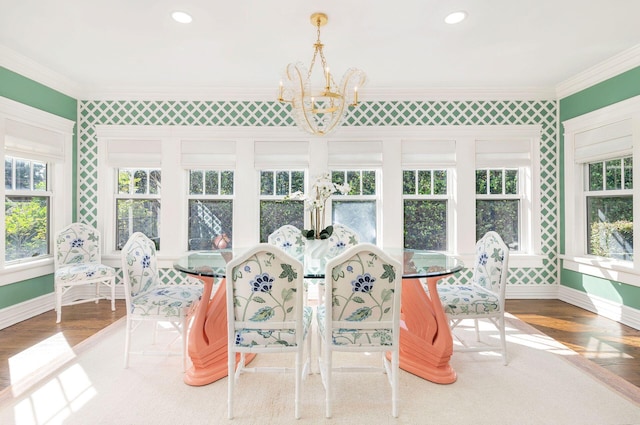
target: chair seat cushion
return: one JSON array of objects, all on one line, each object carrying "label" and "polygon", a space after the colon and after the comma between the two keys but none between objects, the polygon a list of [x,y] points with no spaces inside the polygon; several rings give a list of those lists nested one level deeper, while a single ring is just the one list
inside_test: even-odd
[{"label": "chair seat cushion", "polygon": [[[333,345],[377,346],[391,346],[393,343],[393,334],[392,329],[372,329],[370,330],[339,328],[333,330],[332,339]],[[317,307],[317,320],[319,333],[324,339],[325,331],[325,314],[326,310],[324,304]]]},{"label": "chair seat cushion", "polygon": [[[296,347],[296,340],[295,329],[243,329],[236,329],[235,342],[236,347],[262,347],[277,346]],[[303,310],[303,321],[304,337],[306,337],[308,331],[311,323],[312,311],[311,307],[305,306]]]},{"label": "chair seat cushion", "polygon": [[191,306],[201,298],[203,290],[202,286],[188,285],[168,285],[155,287],[152,291],[140,294],[132,298],[131,303],[131,313],[136,315],[145,316],[157,316],[171,318],[183,317],[187,313]]},{"label": "chair seat cushion", "polygon": [[438,285],[438,294],[442,304],[445,313],[458,316],[465,315],[473,315],[494,314],[500,311],[500,303],[497,295],[478,286],[460,285]]},{"label": "chair seat cushion", "polygon": [[85,282],[88,280],[98,280],[102,278],[105,280],[115,277],[116,273],[114,268],[98,263],[85,263],[81,264],[74,264],[58,268],[55,272],[55,281],[64,283],[65,284],[71,284],[79,282]]}]

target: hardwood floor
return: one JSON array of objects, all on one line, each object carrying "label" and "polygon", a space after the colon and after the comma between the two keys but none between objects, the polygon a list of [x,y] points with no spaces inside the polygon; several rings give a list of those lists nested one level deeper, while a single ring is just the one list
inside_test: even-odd
[{"label": "hardwood floor", "polygon": [[[508,300],[506,310],[551,337],[564,344],[586,358],[619,376],[636,386],[640,387],[640,331],[599,316],[582,309],[557,300]],[[53,310],[7,328],[0,330],[0,390],[9,386],[12,378],[11,359],[53,337],[62,335],[69,346],[72,347],[125,315],[124,300],[117,300],[115,312],[110,311],[110,302],[90,303],[80,304],[63,308],[62,323],[56,324]]]}]

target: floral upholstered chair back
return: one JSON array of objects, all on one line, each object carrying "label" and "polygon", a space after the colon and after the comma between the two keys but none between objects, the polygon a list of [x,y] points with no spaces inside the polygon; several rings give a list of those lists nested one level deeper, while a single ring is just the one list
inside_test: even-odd
[{"label": "floral upholstered chair back", "polygon": [[504,294],[506,286],[506,280],[508,265],[508,257],[509,253],[508,248],[498,233],[491,231],[485,234],[476,244],[476,254],[473,280],[475,284],[487,290],[500,295],[500,299],[504,299]]},{"label": "floral upholstered chair back", "polygon": [[100,233],[94,228],[88,225],[81,223],[73,223],[57,233],[55,243],[55,267],[73,264],[88,264],[93,263],[97,264],[101,262],[100,237]]},{"label": "floral upholstered chair back", "polygon": [[305,251],[305,241],[300,230],[292,225],[284,225],[269,235],[268,239],[268,243],[276,246],[286,252],[293,257],[301,261],[304,257]]},{"label": "floral upholstered chair back", "polygon": [[331,258],[336,256],[343,252],[347,249],[358,244],[359,242],[359,236],[355,231],[345,226],[338,224],[333,225],[333,230],[332,234],[329,238],[328,257]]},{"label": "floral upholstered chair back", "polygon": [[[379,248],[371,244],[361,244],[352,248],[327,263],[327,284],[325,290],[325,307],[319,309],[319,325],[324,328],[332,327],[332,341],[334,345],[381,346],[389,346],[398,344],[402,268],[398,261],[388,256]],[[330,317],[326,317],[323,324],[320,316],[325,316],[327,311],[331,311]]]},{"label": "floral upholstered chair back", "polygon": [[148,292],[158,285],[158,269],[156,255],[156,250],[154,242],[141,232],[134,232],[123,249],[123,259],[126,263],[123,268],[124,281],[128,286],[128,292],[130,296],[134,298],[139,294]]},{"label": "floral upholstered chair back", "polygon": [[235,333],[235,346],[244,348],[257,347],[294,347],[301,343],[303,336],[303,315],[306,322],[310,322],[310,309],[303,309],[303,272],[302,263],[272,244],[261,244],[240,257],[231,261],[227,267],[227,298],[230,332]]}]

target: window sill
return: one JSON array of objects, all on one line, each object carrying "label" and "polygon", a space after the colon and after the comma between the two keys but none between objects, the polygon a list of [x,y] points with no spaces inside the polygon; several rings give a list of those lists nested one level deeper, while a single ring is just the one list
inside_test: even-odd
[{"label": "window sill", "polygon": [[598,257],[586,257],[561,255],[559,256],[563,261],[562,268],[569,270],[593,276],[634,286],[640,286],[639,278],[640,276],[640,270],[635,269],[632,262],[626,262],[615,260],[606,259]]},{"label": "window sill", "polygon": [[0,286],[11,284],[22,281],[43,276],[54,273],[53,256],[33,261],[27,261],[6,266],[5,269],[0,271],[1,281]]}]

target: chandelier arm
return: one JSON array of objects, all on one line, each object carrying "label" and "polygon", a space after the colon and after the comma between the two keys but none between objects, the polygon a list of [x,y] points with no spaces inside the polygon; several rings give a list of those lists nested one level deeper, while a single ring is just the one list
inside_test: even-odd
[{"label": "chandelier arm", "polygon": [[[354,68],[349,68],[338,85],[329,70],[323,49],[320,27],[328,22],[327,16],[322,13],[314,13],[311,17],[311,21],[316,27],[317,38],[314,47],[309,69],[300,63],[287,65],[286,76],[288,83],[286,92],[281,84],[279,101],[291,103],[291,115],[295,123],[304,130],[315,135],[325,135],[331,132],[345,120],[348,107],[358,106],[358,89],[365,84],[366,78],[363,72]],[[321,62],[324,87],[315,92],[312,89],[313,69],[319,56]],[[285,95],[290,96],[291,100],[285,100]]]}]

